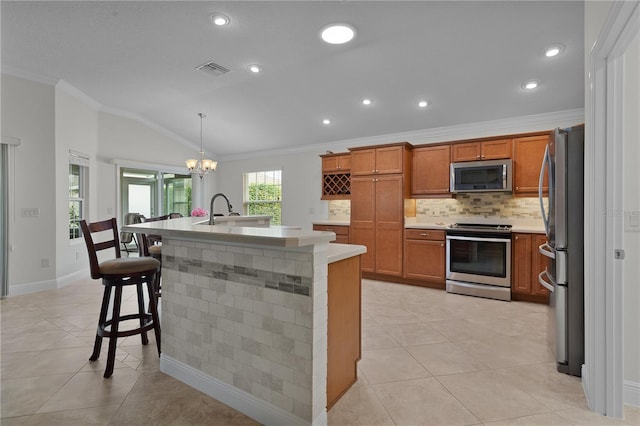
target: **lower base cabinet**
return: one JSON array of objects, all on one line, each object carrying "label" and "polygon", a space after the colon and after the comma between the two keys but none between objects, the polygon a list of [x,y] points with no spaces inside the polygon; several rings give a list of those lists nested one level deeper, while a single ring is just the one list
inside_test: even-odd
[{"label": "lower base cabinet", "polygon": [[357,380],[357,362],[361,357],[361,274],[360,255],[328,264],[328,308],[327,361],[327,409],[331,408],[340,398]]},{"label": "lower base cabinet", "polygon": [[549,291],[538,282],[538,276],[546,267],[546,258],[538,252],[538,247],[546,242],[546,236],[542,234],[514,233],[512,236],[512,257],[513,261],[512,268],[512,300],[523,300],[548,304],[549,300]]},{"label": "lower base cabinet", "polygon": [[445,265],[446,259],[445,236],[445,231],[440,230],[422,229],[405,229],[404,252],[404,278],[424,280],[437,283],[445,283]]},{"label": "lower base cabinet", "polygon": [[313,231],[323,231],[334,232],[336,235],[336,239],[330,242],[345,244],[349,244],[349,226],[341,225],[313,225]]}]

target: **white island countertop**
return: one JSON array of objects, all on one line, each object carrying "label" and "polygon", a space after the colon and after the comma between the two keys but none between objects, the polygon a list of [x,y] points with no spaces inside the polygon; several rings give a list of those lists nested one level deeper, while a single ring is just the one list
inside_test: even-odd
[{"label": "white island countertop", "polygon": [[297,229],[290,229],[279,227],[251,227],[216,225],[208,225],[208,221],[200,217],[184,217],[174,219],[127,225],[122,226],[122,231],[136,233],[150,233],[159,235],[163,237],[205,242],[220,242],[246,244],[254,244],[278,247],[301,247],[330,241],[335,239],[335,232],[309,231]]},{"label": "white island countertop", "polygon": [[363,254],[367,252],[366,246],[349,244],[330,243],[328,251],[328,260],[327,258],[329,264],[343,260],[354,256]]}]

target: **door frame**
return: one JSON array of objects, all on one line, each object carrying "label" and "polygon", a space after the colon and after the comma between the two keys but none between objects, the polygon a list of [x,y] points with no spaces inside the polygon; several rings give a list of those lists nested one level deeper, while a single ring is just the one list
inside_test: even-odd
[{"label": "door frame", "polygon": [[640,28],[639,9],[640,1],[613,1],[609,14],[591,51],[588,60],[588,94],[591,107],[587,119],[586,167],[590,172],[585,181],[585,258],[585,362],[582,373],[584,391],[590,408],[604,415],[620,418],[624,417],[623,376],[623,262],[614,258],[614,250],[623,247],[623,178],[622,145],[624,80],[623,75],[623,55]]}]

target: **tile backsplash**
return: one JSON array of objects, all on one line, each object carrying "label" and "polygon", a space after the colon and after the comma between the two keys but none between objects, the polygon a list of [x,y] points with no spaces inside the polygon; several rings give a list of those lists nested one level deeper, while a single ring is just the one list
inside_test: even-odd
[{"label": "tile backsplash", "polygon": [[474,194],[458,194],[454,199],[422,199],[416,200],[416,218],[425,217],[466,217],[503,218],[526,219],[541,219],[540,207],[538,198],[517,198],[508,193],[478,193]]},{"label": "tile backsplash", "polygon": [[350,217],[350,200],[330,200],[329,203],[329,218]]},{"label": "tile backsplash", "polygon": [[[458,194],[456,198],[436,199],[416,199],[416,216],[418,220],[426,218],[441,217],[473,217],[527,219],[541,219],[540,207],[538,198],[514,197],[509,193],[478,193],[474,194]],[[331,200],[329,204],[329,219],[350,217],[350,200]]]}]

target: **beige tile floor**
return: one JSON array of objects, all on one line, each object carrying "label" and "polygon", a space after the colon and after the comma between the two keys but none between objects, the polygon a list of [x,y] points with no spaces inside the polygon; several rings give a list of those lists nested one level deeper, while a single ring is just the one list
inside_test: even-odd
[{"label": "beige tile floor", "polygon": [[[640,424],[640,409],[626,406],[624,421],[602,417],[587,410],[579,379],[556,373],[546,341],[546,311],[544,306],[518,302],[509,303],[449,294],[443,291],[363,280],[363,348],[358,381],[329,412],[329,425],[548,425],[593,424],[597,425]],[[139,424],[206,425],[243,425],[256,423],[244,415],[160,372],[155,345],[141,346],[138,335],[119,341],[115,373],[110,379],[102,378],[106,357],[106,341],[100,359],[92,364],[87,360],[91,353],[102,289],[97,281],[82,281],[58,290],[0,300],[1,392],[0,425],[135,425]],[[128,294],[126,306],[132,307],[136,300]]]}]

